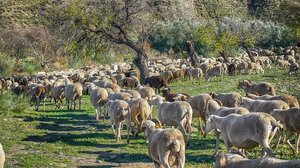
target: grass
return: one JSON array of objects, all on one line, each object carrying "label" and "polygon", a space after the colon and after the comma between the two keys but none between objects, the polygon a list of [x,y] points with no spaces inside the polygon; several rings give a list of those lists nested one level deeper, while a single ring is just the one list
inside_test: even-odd
[{"label": "grass", "polygon": [[[47,101],[46,112],[37,112],[33,111],[33,106],[30,110],[20,113],[14,112],[6,113],[2,107],[0,126],[0,142],[3,144],[7,157],[6,167],[127,167],[132,167],[138,165],[137,167],[154,167],[147,155],[147,146],[141,134],[138,139],[131,137],[131,144],[126,144],[125,130],[123,130],[123,140],[119,143],[115,143],[109,123],[109,120],[103,121],[95,121],[94,116],[94,112],[89,102],[89,96],[84,96],[83,101],[83,110],[79,111],[67,111],[65,106],[60,110],[54,110],[53,104]],[[209,82],[201,81],[200,86],[198,83],[194,84],[190,81],[180,81],[170,84],[172,92],[184,92],[193,95],[212,92],[239,92],[245,94],[236,88],[238,81],[246,79],[254,81],[265,81],[273,83],[276,86],[278,94],[285,93],[290,93],[300,98],[298,76],[288,76],[281,70],[277,70],[271,69],[264,74],[252,75],[224,76],[221,82],[218,77]],[[205,138],[201,137],[194,128],[190,144],[186,151],[186,167],[200,167],[198,168],[212,167],[214,162],[214,136],[210,135]],[[272,150],[278,158],[285,159],[300,159],[299,155],[294,156],[286,145],[282,145],[277,149]],[[247,155],[251,158],[255,158],[259,156],[260,152],[260,147],[249,151]],[[221,151],[226,152],[224,145],[221,142]],[[193,121],[195,127],[197,126],[197,122]]]}]

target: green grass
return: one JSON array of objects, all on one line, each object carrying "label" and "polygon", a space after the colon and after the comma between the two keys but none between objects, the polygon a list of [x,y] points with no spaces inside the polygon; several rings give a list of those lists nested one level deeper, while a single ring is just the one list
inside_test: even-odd
[{"label": "green grass", "polygon": [[[141,133],[138,139],[131,137],[131,143],[126,145],[125,126],[122,135],[123,140],[119,143],[115,142],[108,120],[104,121],[95,121],[94,116],[94,112],[89,102],[89,96],[84,96],[83,101],[83,110],[79,111],[67,111],[64,105],[61,110],[54,110],[53,103],[47,102],[46,111],[35,112],[32,107],[29,111],[20,113],[0,111],[1,116],[0,127],[0,142],[3,144],[7,157],[6,167],[124,167],[124,165],[130,167],[129,163],[136,164],[147,163],[153,167],[151,161],[147,155],[147,146]],[[267,70],[266,74],[252,75],[224,76],[221,82],[218,77],[209,82],[202,80],[200,85],[189,81],[181,81],[170,84],[172,92],[184,92],[193,95],[212,92],[231,92],[235,91],[244,94],[242,90],[237,90],[237,85],[238,81],[246,79],[254,81],[265,81],[273,83],[276,86],[278,94],[285,93],[290,93],[299,98],[299,76],[288,76],[285,71],[277,70]],[[198,132],[194,131],[188,147],[186,151],[186,167],[212,167],[214,162],[214,136],[210,135],[205,138],[201,137]],[[274,154],[278,157],[284,159],[300,159],[299,155],[294,156],[286,145],[282,145],[277,149],[273,149]],[[257,147],[246,154],[251,158],[255,158],[259,156],[261,148]],[[221,142],[221,151],[226,152],[224,145]],[[194,120],[194,127],[197,127],[197,122]]]}]

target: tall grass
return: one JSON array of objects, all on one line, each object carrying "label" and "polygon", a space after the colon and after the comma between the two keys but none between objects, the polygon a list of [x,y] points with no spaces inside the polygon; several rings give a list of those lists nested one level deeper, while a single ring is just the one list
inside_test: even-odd
[{"label": "tall grass", "polygon": [[28,97],[24,95],[18,96],[9,91],[1,91],[0,94],[0,115],[7,115],[11,113],[9,112],[21,113],[26,112],[29,108],[30,104],[29,103],[29,99]]}]

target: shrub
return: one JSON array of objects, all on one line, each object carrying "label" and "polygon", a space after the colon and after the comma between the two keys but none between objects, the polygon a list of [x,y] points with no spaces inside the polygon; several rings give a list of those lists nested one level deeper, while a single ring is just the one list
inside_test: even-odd
[{"label": "shrub", "polygon": [[0,77],[9,76],[13,75],[12,74],[15,62],[15,59],[11,58],[7,58],[9,57],[5,54],[1,52],[0,53]]},{"label": "shrub", "polygon": [[8,91],[1,91],[0,94],[0,115],[7,115],[11,112],[22,113],[26,111],[27,111],[30,106],[29,102],[29,98],[25,96],[18,96],[13,94],[12,92]]}]

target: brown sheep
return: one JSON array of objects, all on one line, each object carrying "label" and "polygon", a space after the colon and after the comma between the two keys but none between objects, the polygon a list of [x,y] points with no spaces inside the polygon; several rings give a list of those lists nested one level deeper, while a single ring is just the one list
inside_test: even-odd
[{"label": "brown sheep", "polygon": [[215,99],[220,100],[223,106],[230,107],[236,107],[240,106],[240,105],[242,101],[242,96],[238,93],[221,93],[219,94],[211,92],[210,95],[213,99]]},{"label": "brown sheep", "polygon": [[257,83],[252,83],[251,81],[247,80],[243,80],[238,83],[238,89],[242,89],[241,88],[247,93],[251,93],[254,94],[263,95],[268,94],[274,96],[275,94],[275,89],[273,85],[269,83],[265,82]]},{"label": "brown sheep", "polygon": [[246,97],[257,100],[281,100],[285,102],[289,105],[290,108],[295,107],[299,107],[299,103],[296,97],[295,97],[291,95],[286,94],[273,96],[269,95],[258,96],[253,94],[247,94]]},{"label": "brown sheep", "polygon": [[149,83],[150,87],[154,88],[156,92],[157,90],[159,94],[160,92],[160,88],[163,87],[167,88],[167,82],[163,77],[159,76],[150,76],[152,77],[147,77],[146,80],[146,84]]},{"label": "brown sheep", "polygon": [[[300,121],[299,123],[300,115],[300,109],[298,108],[290,108],[292,109],[283,110],[275,109],[271,114],[274,118],[280,121],[284,124],[286,132],[286,139],[289,146],[293,151],[294,154],[298,154],[299,149],[300,133]],[[296,143],[295,147],[292,146],[289,140],[290,137],[295,131],[297,135]]]}]

